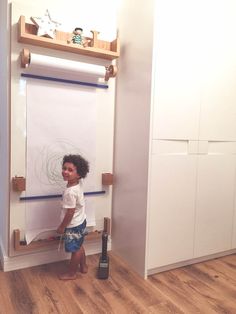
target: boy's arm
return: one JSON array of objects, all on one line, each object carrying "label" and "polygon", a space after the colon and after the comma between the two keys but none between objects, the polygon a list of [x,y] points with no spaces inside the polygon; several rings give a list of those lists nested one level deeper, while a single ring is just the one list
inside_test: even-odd
[{"label": "boy's arm", "polygon": [[66,227],[68,226],[72,219],[75,211],[75,208],[68,208],[63,220],[60,225],[57,229],[57,233],[62,234],[63,234]]}]

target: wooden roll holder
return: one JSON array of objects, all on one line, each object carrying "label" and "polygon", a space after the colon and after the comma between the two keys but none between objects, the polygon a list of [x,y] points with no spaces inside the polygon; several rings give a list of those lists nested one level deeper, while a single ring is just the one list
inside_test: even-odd
[{"label": "wooden roll holder", "polygon": [[[14,233],[14,247],[15,251],[32,251],[40,249],[54,247],[59,245],[60,239],[49,239],[51,240],[46,239],[34,241],[27,245],[25,242],[20,240],[20,230],[15,228]],[[110,218],[106,217],[104,219],[104,225],[103,230],[98,230],[91,232],[89,232],[87,236],[85,238],[85,243],[89,241],[93,241],[100,240],[102,236],[103,231],[107,232],[110,236],[111,231]]]},{"label": "wooden roll holder", "polygon": [[24,48],[21,52],[20,57],[21,63],[21,67],[23,68],[27,68],[29,66],[30,62],[30,52],[29,50]]},{"label": "wooden roll holder", "polygon": [[[31,54],[29,50],[30,49],[23,48],[20,55],[21,65],[22,68],[27,68],[30,64],[31,58]],[[105,81],[108,81],[110,77],[115,77],[117,73],[117,66],[112,64],[106,67],[105,68],[105,78],[104,76]]]}]

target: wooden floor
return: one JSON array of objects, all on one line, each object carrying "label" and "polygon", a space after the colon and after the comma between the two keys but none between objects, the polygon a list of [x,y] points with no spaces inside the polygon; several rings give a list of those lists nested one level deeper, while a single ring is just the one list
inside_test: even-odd
[{"label": "wooden floor", "polygon": [[78,274],[78,280],[64,282],[59,280],[56,275],[63,270],[66,262],[61,262],[4,273],[0,271],[0,314],[61,313],[67,313],[71,314],[84,313],[181,313],[194,314],[198,313],[209,314],[213,313],[236,314],[236,254],[217,259],[150,276],[148,280],[144,280],[134,273],[116,257],[110,254],[110,276],[108,280],[96,280],[96,270],[98,263],[98,254],[87,258],[89,269],[88,274]]}]

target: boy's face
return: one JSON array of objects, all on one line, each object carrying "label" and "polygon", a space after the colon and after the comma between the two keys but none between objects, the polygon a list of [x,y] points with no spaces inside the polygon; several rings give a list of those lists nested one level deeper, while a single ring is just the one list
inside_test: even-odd
[{"label": "boy's face", "polygon": [[74,164],[69,162],[67,162],[63,164],[62,169],[62,174],[64,181],[68,181],[69,184],[73,184],[78,182],[79,178],[80,178],[76,168]]}]

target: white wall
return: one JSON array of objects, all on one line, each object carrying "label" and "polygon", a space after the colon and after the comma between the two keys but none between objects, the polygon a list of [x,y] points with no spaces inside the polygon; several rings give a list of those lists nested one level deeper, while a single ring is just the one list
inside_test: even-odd
[{"label": "white wall", "polygon": [[122,1],[119,14],[118,25],[119,36],[122,44],[121,55],[119,59],[119,74],[117,80],[116,107],[115,122],[115,137],[114,170],[116,180],[113,190],[113,226],[112,228],[113,250],[121,256],[139,273],[143,276],[145,271],[146,223],[147,191],[149,146],[149,135],[151,92],[152,60],[153,12],[153,1],[137,1],[126,0]]},{"label": "white wall", "polygon": [[1,185],[0,194],[0,258],[5,256],[8,251],[8,224],[9,190],[9,144],[8,140],[9,136],[9,91],[8,87],[9,75],[9,24],[7,1],[0,1],[0,44],[1,48],[0,69],[0,103],[1,101],[0,110],[0,178],[0,187]]}]

